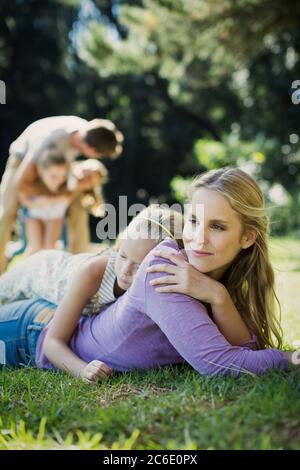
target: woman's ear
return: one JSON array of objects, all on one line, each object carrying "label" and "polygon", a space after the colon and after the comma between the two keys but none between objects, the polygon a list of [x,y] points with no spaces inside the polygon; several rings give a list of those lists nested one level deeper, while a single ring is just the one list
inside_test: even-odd
[{"label": "woman's ear", "polygon": [[254,230],[249,230],[242,236],[241,241],[241,245],[242,249],[246,249],[253,245],[255,243],[257,236],[257,232]]}]

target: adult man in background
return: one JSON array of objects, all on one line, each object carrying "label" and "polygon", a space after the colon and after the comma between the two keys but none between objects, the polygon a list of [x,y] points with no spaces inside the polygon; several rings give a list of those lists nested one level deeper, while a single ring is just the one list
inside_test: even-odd
[{"label": "adult man in background", "polygon": [[55,116],[45,118],[37,121],[28,126],[24,131],[11,145],[9,149],[9,155],[0,186],[0,274],[4,271],[6,263],[5,251],[6,245],[10,238],[16,218],[19,204],[18,197],[18,191],[33,197],[33,183],[37,177],[37,167],[36,162],[46,147],[54,146],[72,162],[74,173],[78,181],[76,189],[78,195],[70,205],[67,216],[68,238],[68,248],[73,253],[87,251],[90,239],[88,221],[88,214],[81,203],[83,193],[94,187],[100,181],[99,174],[99,167],[96,171],[94,165],[83,164],[74,161],[80,154],[90,159],[100,159],[104,157],[117,158],[122,152],[123,135],[110,120],[94,119],[90,121],[74,116]]}]

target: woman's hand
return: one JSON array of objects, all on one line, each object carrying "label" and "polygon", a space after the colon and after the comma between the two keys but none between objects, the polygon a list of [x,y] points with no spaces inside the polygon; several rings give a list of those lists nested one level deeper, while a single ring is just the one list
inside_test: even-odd
[{"label": "woman's hand", "polygon": [[287,351],[285,352],[284,352],[286,359],[288,363],[294,366],[300,366],[300,351]]},{"label": "woman's hand", "polygon": [[251,334],[231,298],[225,286],[221,283],[200,272],[190,264],[186,260],[183,254],[171,249],[161,251],[157,249],[154,253],[158,256],[170,260],[174,265],[164,264],[153,265],[146,270],[149,272],[162,272],[170,274],[150,281],[151,285],[157,286],[161,284],[168,284],[167,286],[155,288],[159,292],[174,292],[186,294],[200,301],[211,305],[213,319],[220,331],[224,336],[232,345],[240,346],[251,340]]},{"label": "woman's hand", "polygon": [[[154,255],[170,260],[173,264],[159,264],[153,265],[147,268],[147,272],[161,272],[169,274],[150,281],[150,285],[157,286],[156,291],[161,292],[170,292],[183,293],[203,302],[209,303],[213,305],[217,305],[223,302],[224,296],[227,292],[224,286],[219,282],[202,273],[192,266],[186,259],[182,253],[180,253],[173,249],[166,249],[162,250],[155,250]],[[167,286],[159,286],[162,284],[167,284]]]},{"label": "woman's hand", "polygon": [[102,362],[97,360],[94,360],[89,363],[81,370],[80,375],[82,379],[86,382],[91,384],[96,383],[101,379],[105,377],[108,377],[112,375],[112,369],[109,368],[106,364]]}]

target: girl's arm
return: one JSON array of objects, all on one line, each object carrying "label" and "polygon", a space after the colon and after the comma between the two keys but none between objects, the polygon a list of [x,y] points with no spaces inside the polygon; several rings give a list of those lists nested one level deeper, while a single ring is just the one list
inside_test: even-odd
[{"label": "girl's arm", "polygon": [[219,282],[202,273],[192,266],[181,253],[179,253],[174,249],[168,249],[160,250],[156,249],[154,254],[172,263],[155,265],[151,266],[147,272],[162,272],[170,274],[151,280],[151,285],[157,286],[157,292],[175,292],[188,295],[199,301],[210,304],[212,309],[213,319],[223,336],[227,339],[229,343],[235,346],[243,346],[251,340],[251,335],[246,325],[234,304],[225,286]]},{"label": "girl's arm", "polygon": [[69,372],[76,376],[81,377],[91,382],[97,381],[101,376],[108,375],[112,372],[105,364],[99,361],[93,361],[88,364],[77,356],[70,348],[68,344],[74,332],[83,309],[88,301],[97,291],[102,281],[103,276],[108,259],[108,255],[104,254],[88,261],[75,275],[64,297],[59,305],[45,337],[43,348],[46,356],[54,365],[64,371]]}]

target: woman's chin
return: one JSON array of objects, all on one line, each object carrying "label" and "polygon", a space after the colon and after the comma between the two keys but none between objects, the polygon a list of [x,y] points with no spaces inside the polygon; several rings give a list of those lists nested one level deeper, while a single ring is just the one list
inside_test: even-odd
[{"label": "woman's chin", "polygon": [[211,271],[212,269],[212,267],[203,259],[195,259],[195,257],[191,256],[188,257],[189,264],[191,264],[194,268],[203,273],[207,273]]}]

